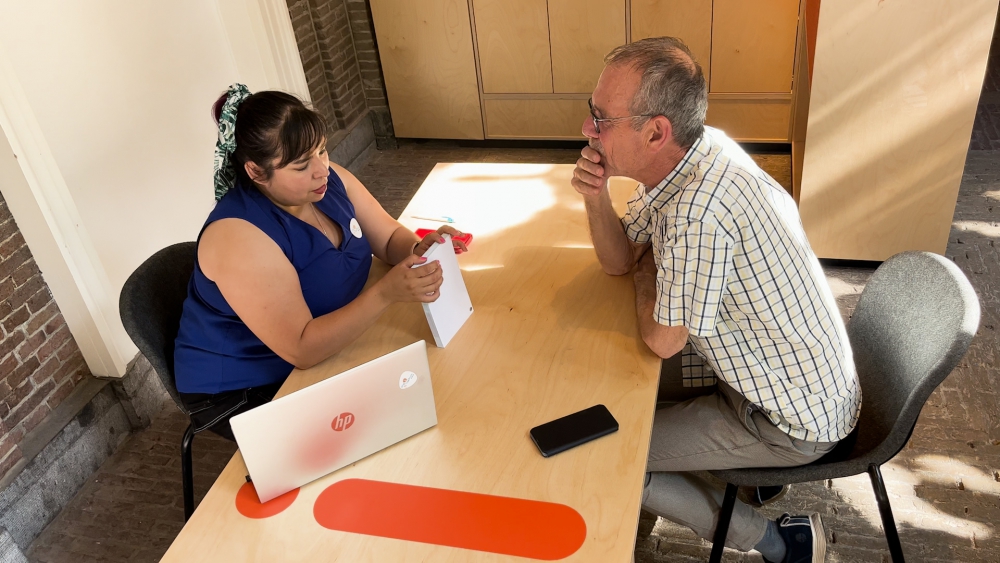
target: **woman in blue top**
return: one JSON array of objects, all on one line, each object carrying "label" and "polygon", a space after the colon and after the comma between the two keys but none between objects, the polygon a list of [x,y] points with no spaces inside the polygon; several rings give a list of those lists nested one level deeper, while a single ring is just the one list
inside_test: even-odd
[{"label": "woman in blue top", "polygon": [[[270,90],[251,95],[243,85],[235,84],[213,107],[220,131],[216,154],[216,204],[199,235],[195,264],[175,346],[175,377],[181,400],[191,412],[195,431],[210,429],[232,438],[228,418],[270,400],[293,368],[309,368],[341,350],[372,325],[389,305],[396,302],[430,302],[437,299],[442,277],[439,263],[426,263],[420,255],[444,233],[459,234],[448,226],[421,239],[389,216],[353,174],[329,161],[326,150],[326,127],[322,117],[291,95]],[[363,292],[373,254],[394,268]]]}]

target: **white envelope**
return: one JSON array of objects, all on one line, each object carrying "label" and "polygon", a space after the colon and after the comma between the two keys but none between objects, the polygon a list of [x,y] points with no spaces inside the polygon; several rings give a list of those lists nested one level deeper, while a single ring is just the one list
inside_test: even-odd
[{"label": "white envelope", "polygon": [[438,299],[431,303],[422,303],[423,308],[437,347],[445,347],[460,329],[473,312],[473,307],[459,267],[450,235],[444,234],[445,243],[434,243],[423,256],[429,261],[438,260],[442,268],[443,281]]}]

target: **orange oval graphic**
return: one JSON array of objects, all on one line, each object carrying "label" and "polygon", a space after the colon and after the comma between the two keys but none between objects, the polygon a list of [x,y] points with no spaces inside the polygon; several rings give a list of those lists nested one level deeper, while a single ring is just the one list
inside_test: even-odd
[{"label": "orange oval graphic", "polygon": [[252,483],[248,482],[242,485],[238,492],[235,500],[237,509],[243,516],[255,519],[267,518],[279,514],[290,506],[298,496],[299,488],[294,489],[265,503],[261,503]]},{"label": "orange oval graphic", "polygon": [[314,506],[314,516],[318,524],[327,529],[545,560],[562,559],[576,552],[586,539],[586,523],[577,510],[563,504],[359,479],[347,479],[331,485],[318,496]]}]

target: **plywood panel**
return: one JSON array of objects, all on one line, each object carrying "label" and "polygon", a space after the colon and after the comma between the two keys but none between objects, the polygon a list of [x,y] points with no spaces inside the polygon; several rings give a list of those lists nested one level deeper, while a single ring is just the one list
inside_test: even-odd
[{"label": "plywood panel", "polygon": [[603,60],[606,54],[616,47],[626,42],[625,25],[625,0],[548,0],[554,93],[589,93],[593,91],[604,65]]},{"label": "plywood panel", "polygon": [[945,251],[983,79],[998,5],[997,0],[923,0],[919,2],[858,2],[854,0],[823,0],[819,18],[800,196],[800,214],[816,255],[826,258],[882,260],[904,250]]},{"label": "plywood panel", "polygon": [[474,15],[484,93],[552,93],[551,63],[549,53],[549,36],[547,6],[546,0],[473,0]]},{"label": "plywood panel", "polygon": [[579,139],[583,139],[582,128],[583,121],[589,114],[587,100],[493,100],[484,100],[486,110],[487,138]]},{"label": "plywood panel", "polygon": [[[471,251],[457,257],[476,310],[447,348],[427,347],[438,418],[436,426],[302,487],[292,505],[274,517],[255,520],[239,515],[233,499],[245,482],[246,466],[237,452],[164,556],[162,562],[301,561],[452,563],[511,563],[530,559],[325,529],[318,526],[312,509],[320,493],[337,481],[358,478],[558,503],[574,508],[586,522],[586,538],[578,551],[559,561],[566,563],[626,563],[632,555],[653,416],[660,360],[643,343],[637,326],[632,277],[605,275],[596,260],[579,194],[570,186],[574,165],[439,163],[401,215],[401,223],[412,229],[431,224],[415,217],[448,213],[460,228],[476,235]],[[432,336],[420,305],[401,302],[388,308],[375,324],[344,350],[309,370],[292,372],[281,391],[282,395],[330,377],[393,350]],[[605,404],[620,424],[618,432],[549,458],[541,457],[527,433],[533,426],[599,403]],[[636,182],[614,177],[610,189],[615,208],[621,214]],[[389,268],[376,260],[369,282],[379,279]],[[392,522],[393,506],[383,507],[391,526],[409,527],[413,522]]]},{"label": "plywood panel", "polygon": [[810,86],[809,73],[808,36],[816,33],[808,31],[808,20],[805,16],[807,8],[807,0],[803,0],[800,10],[796,44],[795,71],[793,77],[791,139],[792,159],[792,190],[793,198],[798,202],[800,193],[804,145],[807,127],[809,108]]},{"label": "plywood panel", "polygon": [[712,28],[712,0],[631,0],[631,36],[633,41],[651,37],[670,36],[679,38],[686,43],[703,69],[706,79],[710,80]]},{"label": "plywood panel", "polygon": [[724,130],[729,137],[739,141],[756,142],[789,142],[791,100],[782,100],[750,99],[714,99],[710,97],[706,120],[706,124]]},{"label": "plywood panel", "polygon": [[710,85],[710,92],[790,92],[799,6],[799,0],[714,0],[712,43],[712,77]]},{"label": "plywood panel", "polygon": [[395,135],[401,137],[449,138],[457,139],[483,139],[483,129],[468,3],[464,0],[371,0],[371,8]]}]

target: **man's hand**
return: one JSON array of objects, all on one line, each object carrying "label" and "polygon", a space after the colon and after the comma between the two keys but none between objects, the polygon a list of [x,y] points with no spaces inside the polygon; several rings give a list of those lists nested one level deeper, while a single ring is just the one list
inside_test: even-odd
[{"label": "man's hand", "polygon": [[590,197],[598,196],[607,188],[608,182],[605,169],[601,164],[601,154],[587,145],[581,152],[581,158],[577,161],[571,184],[580,194]]},{"label": "man's hand", "polygon": [[625,275],[633,269],[638,257],[648,244],[639,244],[630,240],[626,234],[621,220],[614,209],[608,186],[608,170],[602,163],[603,157],[598,151],[589,146],[583,148],[575,169],[571,184],[582,195],[594,248],[603,270],[610,275]]}]

